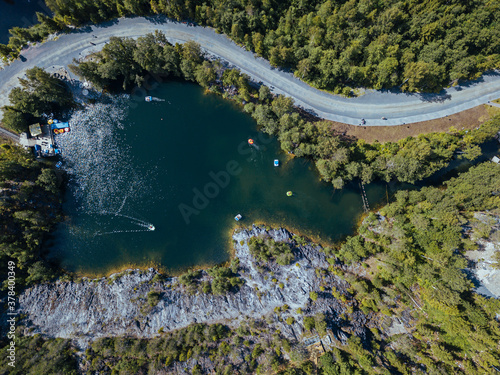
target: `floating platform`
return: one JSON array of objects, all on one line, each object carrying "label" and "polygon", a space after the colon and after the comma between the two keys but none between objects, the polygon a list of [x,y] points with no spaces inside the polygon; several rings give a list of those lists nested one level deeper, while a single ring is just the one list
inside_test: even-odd
[{"label": "floating platform", "polygon": [[65,128],[58,129],[54,129],[53,132],[55,134],[62,134],[70,131],[70,128],[68,127],[63,127]]},{"label": "floating platform", "polygon": [[49,120],[48,123],[50,125],[52,130],[56,129],[60,129],[69,128],[69,123],[67,122],[61,122],[55,119],[53,120]]},{"label": "floating platform", "polygon": [[48,121],[48,123],[52,131],[53,131],[53,134],[62,134],[70,131],[69,123],[67,122],[61,122],[56,119],[52,119]]},{"label": "floating platform", "polygon": [[236,222],[237,221],[240,221],[242,219],[242,215],[241,214],[237,214],[235,217]]}]

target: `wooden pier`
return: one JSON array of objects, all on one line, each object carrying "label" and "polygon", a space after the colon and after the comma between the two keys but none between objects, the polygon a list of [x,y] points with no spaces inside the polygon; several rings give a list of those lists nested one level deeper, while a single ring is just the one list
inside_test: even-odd
[{"label": "wooden pier", "polygon": [[363,206],[364,212],[369,212],[370,210],[368,201],[366,193],[364,188],[364,184],[362,182],[360,183],[362,202],[363,200]]}]

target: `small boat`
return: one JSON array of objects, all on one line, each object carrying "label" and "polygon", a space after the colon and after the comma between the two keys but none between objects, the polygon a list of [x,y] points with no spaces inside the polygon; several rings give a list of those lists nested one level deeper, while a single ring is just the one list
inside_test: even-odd
[{"label": "small boat", "polygon": [[291,191],[289,191],[285,194],[290,197],[291,196],[293,195],[293,192]]},{"label": "small boat", "polygon": [[274,166],[277,167],[279,166],[279,161],[280,160],[276,159],[274,161]]},{"label": "small boat", "polygon": [[58,161],[55,166],[57,167],[55,168],[60,168],[62,166],[62,162],[60,161]]},{"label": "small boat", "polygon": [[147,228],[149,229],[147,230],[154,231],[155,229],[154,225],[150,224]]},{"label": "small boat", "polygon": [[254,144],[254,140],[252,139],[248,139],[248,143],[249,145],[253,145]]},{"label": "small boat", "polygon": [[151,102],[152,100],[152,96],[146,96],[145,99],[146,102]]},{"label": "small boat", "polygon": [[235,217],[236,222],[237,221],[240,221],[242,219],[242,215],[241,214],[237,214]]}]

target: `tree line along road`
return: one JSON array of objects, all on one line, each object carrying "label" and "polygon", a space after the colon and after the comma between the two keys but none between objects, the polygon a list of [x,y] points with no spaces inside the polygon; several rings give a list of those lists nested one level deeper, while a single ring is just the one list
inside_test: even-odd
[{"label": "tree line along road", "polygon": [[0,107],[8,103],[8,95],[12,88],[18,85],[18,78],[24,76],[25,70],[37,66],[47,69],[55,67],[66,67],[76,59],[101,49],[111,36],[136,38],[158,30],[163,32],[171,43],[192,40],[200,44],[205,51],[222,59],[235,66],[258,82],[262,82],[271,88],[274,93],[281,94],[292,97],[296,103],[322,118],[352,125],[358,125],[363,117],[368,125],[400,125],[440,118],[469,109],[500,97],[500,72],[491,72],[485,74],[478,80],[447,89],[438,94],[412,94],[397,92],[368,90],[361,96],[354,98],[344,98],[315,89],[298,79],[291,73],[272,68],[268,61],[256,56],[210,28],[195,26],[160,18],[124,18],[105,24],[78,29],[69,34],[62,34],[55,39],[22,51],[23,61],[19,59],[0,71]]}]

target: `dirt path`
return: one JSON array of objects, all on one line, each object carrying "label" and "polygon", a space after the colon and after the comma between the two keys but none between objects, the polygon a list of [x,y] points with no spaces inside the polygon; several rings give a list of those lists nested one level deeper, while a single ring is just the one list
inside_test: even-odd
[{"label": "dirt path", "polygon": [[13,141],[17,143],[19,143],[19,136],[16,134],[10,131],[0,127],[0,137],[1,137],[12,140]]}]

